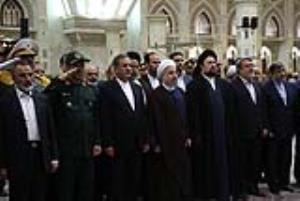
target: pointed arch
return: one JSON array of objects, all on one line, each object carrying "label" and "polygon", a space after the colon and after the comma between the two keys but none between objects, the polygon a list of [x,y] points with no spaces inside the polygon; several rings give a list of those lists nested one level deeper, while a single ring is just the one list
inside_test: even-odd
[{"label": "pointed arch", "polygon": [[282,17],[283,15],[279,10],[274,8],[265,13],[262,18],[262,35],[266,37],[283,37],[285,34],[285,25],[284,27],[285,22],[283,17]]},{"label": "pointed arch", "polygon": [[211,35],[212,33],[212,27],[211,20],[208,15],[205,11],[202,11],[197,17],[195,20],[195,26],[194,24],[195,29],[195,33],[198,34]]},{"label": "pointed arch", "polygon": [[[207,25],[207,30],[210,27],[210,31],[209,35],[213,35],[215,33],[216,15],[217,17],[216,10],[206,1],[201,0],[192,10],[191,13],[192,24],[191,25],[191,29],[193,33],[197,33],[198,27],[195,25],[199,24],[199,20],[203,19],[203,21],[206,17],[206,21],[210,23],[205,25]],[[209,27],[208,26],[209,24]]]},{"label": "pointed arch", "polygon": [[16,0],[7,0],[2,3],[0,11],[1,26],[12,27],[18,27],[20,24],[20,19],[24,17],[25,17],[25,12],[23,8],[20,3]]},{"label": "pointed arch", "polygon": [[152,5],[149,11],[150,14],[162,14],[167,16],[167,19],[166,26],[169,33],[175,33],[177,30],[177,23],[178,25],[177,14],[178,12],[176,7],[168,0],[159,0]]},{"label": "pointed arch", "polygon": [[158,11],[157,10],[156,14],[161,14],[167,16],[167,20],[166,25],[168,32],[168,33],[172,34],[170,33],[174,33],[174,24],[175,24],[171,14],[169,13],[171,13],[168,8],[165,7],[165,6],[161,6],[163,7],[160,7]]},{"label": "pointed arch", "polygon": [[300,13],[298,13],[295,18],[296,19],[295,22],[295,27],[294,25],[295,29],[295,36],[296,38],[300,38]]},{"label": "pointed arch", "polygon": [[274,16],[272,16],[274,15],[270,16],[268,20],[266,22],[265,27],[264,36],[269,37],[275,38],[280,36],[280,27],[278,19]]}]

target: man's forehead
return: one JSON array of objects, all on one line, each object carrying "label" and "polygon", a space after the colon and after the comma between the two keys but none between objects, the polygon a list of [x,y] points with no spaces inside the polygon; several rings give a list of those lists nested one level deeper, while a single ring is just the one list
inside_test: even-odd
[{"label": "man's forehead", "polygon": [[15,68],[15,71],[20,72],[32,72],[33,70],[30,65],[26,64],[17,64]]},{"label": "man's forehead", "polygon": [[87,71],[92,72],[98,72],[99,69],[95,66],[88,66],[86,69]]},{"label": "man's forehead", "polygon": [[183,55],[177,54],[179,55],[175,55],[174,58],[183,58]]},{"label": "man's forehead", "polygon": [[241,62],[243,63],[241,64],[248,65],[254,65],[253,61],[251,60],[245,60]]},{"label": "man's forehead", "polygon": [[214,57],[210,56],[209,56],[204,60],[209,61],[216,61],[216,59]]},{"label": "man's forehead", "polygon": [[124,63],[128,64],[126,63],[130,64],[131,62],[131,60],[127,57],[120,59],[120,63],[126,64]]},{"label": "man's forehead", "polygon": [[159,59],[159,58],[158,54],[152,54],[151,56],[150,54],[150,59]]}]

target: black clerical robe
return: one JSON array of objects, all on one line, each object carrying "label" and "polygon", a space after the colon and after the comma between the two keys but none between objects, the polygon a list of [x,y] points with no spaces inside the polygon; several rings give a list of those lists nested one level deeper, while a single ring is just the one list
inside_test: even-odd
[{"label": "black clerical robe", "polygon": [[193,143],[192,152],[192,174],[195,198],[209,199],[214,198],[221,200],[228,200],[229,195],[234,195],[237,191],[237,169],[236,165],[237,161],[236,144],[236,118],[234,106],[234,95],[231,85],[222,79],[216,78],[215,83],[217,89],[213,89],[209,82],[202,76],[197,76],[187,89],[186,98],[189,128],[189,132],[192,138]]}]

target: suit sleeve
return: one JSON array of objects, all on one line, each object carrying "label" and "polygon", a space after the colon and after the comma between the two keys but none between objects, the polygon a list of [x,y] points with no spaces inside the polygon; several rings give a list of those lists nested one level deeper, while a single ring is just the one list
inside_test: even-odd
[{"label": "suit sleeve", "polygon": [[48,116],[47,116],[49,124],[48,125],[49,134],[49,138],[51,146],[51,159],[54,160],[58,159],[59,157],[59,149],[57,143],[57,139],[58,135],[57,128],[55,123],[56,115],[55,110],[56,110],[55,106],[59,105],[57,103],[58,98],[57,95],[57,87],[59,86],[60,82],[59,80],[55,80],[45,89],[44,93],[45,93],[47,97],[48,108]]},{"label": "suit sleeve", "polygon": [[102,142],[100,141],[102,140],[101,133],[102,122],[101,119],[101,107],[100,109],[101,103],[101,96],[99,90],[98,91],[94,90],[95,92],[96,97],[94,113],[95,117],[94,120],[95,128],[94,145],[101,145]]},{"label": "suit sleeve", "polygon": [[102,144],[104,147],[113,146],[114,146],[113,135],[112,137],[113,131],[113,108],[114,108],[111,104],[110,99],[109,101],[109,96],[107,88],[107,86],[103,86],[100,88],[101,94],[101,98],[100,107],[99,105],[100,110],[101,124],[100,130],[102,138]]},{"label": "suit sleeve", "polygon": [[261,88],[262,106],[262,115],[263,125],[263,129],[266,129],[270,130],[269,120],[268,113],[269,113],[268,110],[268,97],[266,92],[262,86],[258,86]]},{"label": "suit sleeve", "polygon": [[195,83],[192,82],[192,83],[188,85],[187,90],[185,95],[187,112],[188,131],[189,135],[194,143],[198,145],[201,141],[201,136],[200,130],[201,132],[200,124],[198,121],[200,120],[199,113],[199,102],[197,99],[197,93],[198,93]]},{"label": "suit sleeve", "polygon": [[[0,107],[0,168],[6,168],[6,159],[5,142],[4,143],[5,136],[5,125],[3,116],[4,112],[2,109],[2,107]],[[4,104],[1,101],[0,100],[0,105]]]},{"label": "suit sleeve", "polygon": [[[139,86],[137,86],[139,90],[140,96],[140,102],[142,105],[142,112],[141,129],[141,133],[142,135],[140,143],[141,145],[150,144],[151,142],[151,133],[150,126],[151,124],[150,119],[151,117],[149,113],[149,109],[147,105],[145,104],[143,91],[141,87]],[[148,102],[148,104],[152,104],[150,103]]]},{"label": "suit sleeve", "polygon": [[296,91],[295,99],[293,108],[294,110],[294,123],[295,131],[297,135],[300,135],[300,89],[297,88]]},{"label": "suit sleeve", "polygon": [[47,106],[48,112],[48,116],[47,114],[48,122],[47,126],[48,124],[49,137],[51,149],[50,151],[51,155],[51,160],[58,160],[59,156],[58,149],[57,140],[55,131],[54,122],[52,111],[50,104],[48,102],[48,108]]}]

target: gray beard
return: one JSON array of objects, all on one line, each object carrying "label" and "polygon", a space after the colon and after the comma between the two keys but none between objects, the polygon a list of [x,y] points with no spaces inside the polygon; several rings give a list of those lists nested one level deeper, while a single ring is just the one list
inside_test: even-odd
[{"label": "gray beard", "polygon": [[22,91],[26,93],[28,93],[33,90],[33,86],[27,87],[22,86],[18,86],[18,88]]}]

